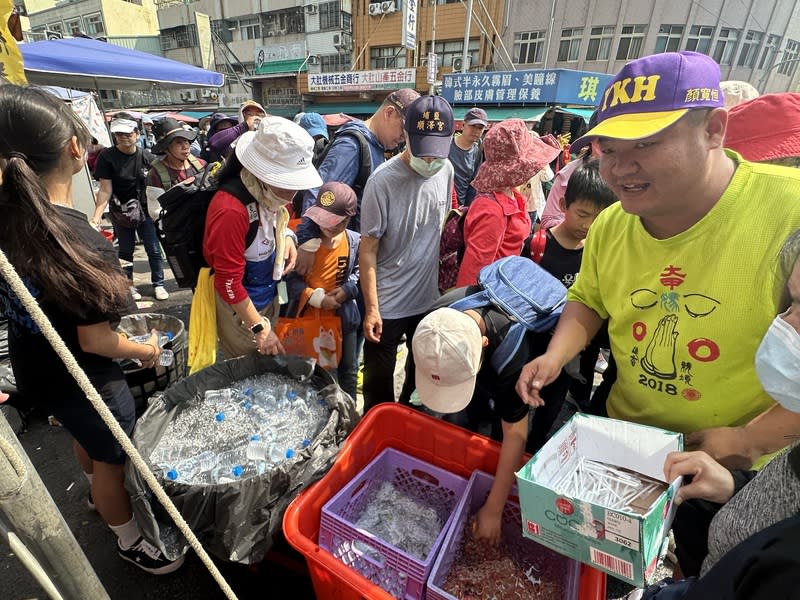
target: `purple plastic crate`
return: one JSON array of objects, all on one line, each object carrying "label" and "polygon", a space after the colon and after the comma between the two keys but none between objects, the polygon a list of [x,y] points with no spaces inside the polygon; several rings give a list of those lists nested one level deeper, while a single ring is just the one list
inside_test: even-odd
[{"label": "purple plastic crate", "polygon": [[[320,523],[319,546],[356,571],[395,597],[405,600],[424,600],[426,580],[468,482],[463,478],[399,451],[387,448],[323,506]],[[424,560],[413,556],[355,525],[364,510],[371,491],[380,487],[383,482],[388,482],[402,492],[436,511],[443,525]]]},{"label": "purple plastic crate", "polygon": [[[515,485],[504,508],[501,535],[501,544],[510,550],[512,557],[517,560],[532,560],[540,565],[544,563],[548,565],[546,572],[557,574],[561,584],[561,597],[565,600],[578,600],[579,592],[580,564],[576,561],[555,552],[522,535],[521,513]],[[427,582],[427,600],[457,600],[454,596],[444,591],[443,587],[454,561],[458,558],[458,552],[467,526],[472,516],[474,516],[487,499],[494,477],[476,469],[470,478],[463,496],[460,501]],[[537,578],[546,573],[534,573]]]}]

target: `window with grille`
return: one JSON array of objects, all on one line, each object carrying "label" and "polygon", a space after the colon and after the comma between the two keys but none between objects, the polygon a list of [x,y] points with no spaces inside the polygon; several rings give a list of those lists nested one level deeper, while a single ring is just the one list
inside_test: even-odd
[{"label": "window with grille", "polygon": [[82,28],[82,21],[80,17],[75,19],[67,20],[65,23],[66,32],[71,35],[75,35],[76,33],[80,33]]},{"label": "window with grille", "polygon": [[514,46],[514,63],[519,64],[541,63],[543,59],[543,55],[546,36],[544,31],[530,31],[528,32],[519,32],[515,33]]},{"label": "window with grille", "polygon": [[722,28],[716,45],[713,57],[716,62],[721,65],[727,65],[731,64],[738,41],[739,37],[739,30],[727,28]]},{"label": "window with grille", "polygon": [[603,26],[601,27],[592,27],[590,31],[590,36],[587,49],[586,60],[597,61],[608,60],[609,56],[615,28],[614,26]]},{"label": "window with grille", "polygon": [[661,25],[659,29],[659,33],[656,40],[655,53],[672,52],[678,51],[680,47],[680,41],[685,27],[681,25]]},{"label": "window with grille", "polygon": [[98,14],[91,15],[84,17],[85,21],[86,31],[87,34],[93,36],[100,35],[105,33],[105,29],[102,15],[98,13]]},{"label": "window with grille", "polygon": [[778,64],[780,65],[777,69],[778,73],[786,76],[793,77],[797,68],[798,58],[800,55],[800,43],[794,40],[787,40],[786,48],[781,59]]},{"label": "window with grille", "polygon": [[213,33],[218,36],[221,41],[226,42],[232,42],[232,32],[231,30],[235,28],[234,24],[230,21],[226,20],[215,20],[211,22],[211,28]]},{"label": "window with grille", "polygon": [[560,42],[557,60],[562,62],[567,61],[577,61],[579,56],[580,48],[583,32],[583,28],[572,28],[570,29],[563,29]]},{"label": "window with grille", "polygon": [[694,51],[706,54],[709,54],[712,39],[714,31],[714,27],[708,26],[691,26],[687,40],[685,50]]},{"label": "window with grille", "polygon": [[349,71],[351,68],[351,55],[348,53],[338,54],[324,55],[320,56],[320,60],[321,72],[334,72]]},{"label": "window with grille", "polygon": [[405,49],[400,46],[394,46],[390,47],[374,47],[370,49],[370,61],[371,69],[405,68],[406,64],[406,56]]},{"label": "window with grille", "polygon": [[623,26],[615,60],[631,60],[639,58],[644,40],[645,25],[634,25],[632,26]]},{"label": "window with grille", "polygon": [[335,1],[320,3],[319,8],[319,24],[320,30],[336,29],[340,29],[341,25],[341,8],[339,0],[335,0]]},{"label": "window with grille", "polygon": [[237,25],[241,40],[253,40],[261,38],[261,28],[260,17],[250,17],[238,20]]},{"label": "window with grille", "polygon": [[[440,41],[435,43],[434,50],[437,55],[437,65],[440,67],[451,67],[454,59],[463,57],[463,40],[453,40],[451,41]],[[470,57],[470,64],[474,65],[478,64],[479,47],[479,40],[470,40],[468,48],[468,54]],[[428,44],[428,51],[430,51],[430,44]]]},{"label": "window with grille", "polygon": [[774,58],[781,43],[781,39],[779,35],[770,34],[764,47],[758,65],[758,69],[762,69],[769,68],[774,62]]},{"label": "window with grille", "polygon": [[755,62],[761,42],[763,38],[763,33],[750,30],[747,33],[743,41],[738,60],[738,66],[752,67]]}]

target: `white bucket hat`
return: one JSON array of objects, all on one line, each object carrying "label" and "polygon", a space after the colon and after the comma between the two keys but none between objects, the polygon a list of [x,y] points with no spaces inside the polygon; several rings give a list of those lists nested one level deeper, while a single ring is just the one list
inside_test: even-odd
[{"label": "white bucket hat", "polygon": [[415,364],[415,379],[417,392],[424,406],[438,413],[453,413],[464,409],[471,400],[481,363],[483,339],[479,326],[473,318],[460,311],[450,308],[439,308],[422,319],[415,331],[412,341],[412,348]]},{"label": "white bucket hat", "polygon": [[299,190],[320,187],[323,182],[312,162],[313,156],[314,139],[300,126],[285,118],[267,115],[261,122],[257,131],[244,133],[236,140],[235,153],[241,164],[257,178],[264,183],[289,190]]}]

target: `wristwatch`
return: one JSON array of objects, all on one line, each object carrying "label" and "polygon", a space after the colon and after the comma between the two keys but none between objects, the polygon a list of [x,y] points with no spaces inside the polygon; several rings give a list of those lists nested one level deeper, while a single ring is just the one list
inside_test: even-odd
[{"label": "wristwatch", "polygon": [[263,319],[251,327],[250,328],[251,334],[256,335],[260,333],[264,330],[265,326],[264,324],[264,320]]}]

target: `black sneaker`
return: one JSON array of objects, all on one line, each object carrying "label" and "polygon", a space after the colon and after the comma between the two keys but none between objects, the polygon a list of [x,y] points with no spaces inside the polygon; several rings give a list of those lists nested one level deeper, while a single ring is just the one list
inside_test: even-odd
[{"label": "black sneaker", "polygon": [[90,490],[86,501],[88,510],[95,512],[96,512],[96,506],[93,501],[93,498]]},{"label": "black sneaker", "polygon": [[141,537],[128,549],[123,549],[118,545],[118,552],[121,558],[132,563],[141,569],[149,573],[156,575],[167,574],[173,572],[182,566],[185,558],[183,554],[173,561],[168,560],[159,549],[154,546]]}]

